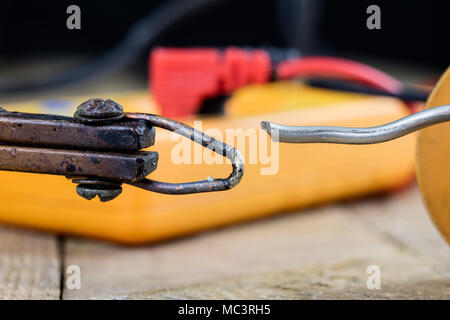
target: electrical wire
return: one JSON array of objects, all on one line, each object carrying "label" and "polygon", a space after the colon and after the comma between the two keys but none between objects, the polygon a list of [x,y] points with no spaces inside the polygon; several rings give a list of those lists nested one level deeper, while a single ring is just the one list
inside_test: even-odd
[{"label": "electrical wire", "polygon": [[0,87],[0,93],[12,93],[24,91],[33,91],[52,88],[75,83],[89,79],[100,78],[118,71],[124,68],[130,64],[164,32],[175,23],[205,8],[224,0],[195,0],[183,1],[172,0],[170,1],[165,1],[155,9],[150,12],[143,18],[131,26],[130,30],[125,36],[114,48],[87,64],[70,69],[54,75],[44,75],[23,81],[13,82]]},{"label": "electrical wire", "polygon": [[213,151],[218,154],[228,158],[231,162],[233,170],[231,174],[225,179],[217,179],[209,178],[199,181],[180,183],[171,183],[163,182],[147,179],[143,179],[129,184],[150,191],[167,194],[187,194],[227,190],[236,186],[242,179],[244,172],[244,161],[239,151],[231,146],[212,137],[211,137],[200,131],[177,121],[156,115],[139,113],[126,113],[125,117],[129,119],[142,120],[148,122],[149,125],[165,129],[181,135]]},{"label": "electrical wire", "polygon": [[295,77],[310,76],[323,76],[335,78],[341,78],[363,84],[367,85],[373,88],[393,93],[397,93],[401,91],[403,86],[401,82],[395,79],[389,75],[373,67],[354,61],[341,58],[319,56],[305,57],[297,59],[292,59],[279,64],[276,71],[278,79],[290,79]]},{"label": "electrical wire", "polygon": [[[321,56],[312,56],[288,60],[279,64],[275,70],[277,79],[291,79],[297,77],[321,77],[323,81],[331,81],[334,79],[339,79],[353,83],[364,85],[367,90],[373,90],[380,95],[383,91],[387,95],[397,96],[407,93],[402,83],[388,74],[368,65],[358,62],[341,58]],[[417,104],[416,99],[403,99],[413,112],[420,110],[421,106]],[[418,101],[427,100],[422,95]],[[335,82],[333,85],[337,86]],[[369,94],[374,92],[368,92]]]},{"label": "electrical wire", "polygon": [[314,87],[344,91],[348,92],[372,95],[394,97],[406,101],[416,101],[425,102],[430,94],[430,90],[426,90],[418,88],[404,86],[404,87],[400,92],[396,93],[387,92],[382,90],[374,89],[365,85],[355,83],[351,83],[343,81],[332,79],[307,79],[307,84]]},{"label": "electrical wire", "polygon": [[261,122],[261,126],[271,137],[273,141],[291,143],[327,143],[350,144],[371,144],[383,142],[391,140],[432,125],[444,122],[450,121],[450,105],[445,105],[424,110],[395,121],[379,126],[362,128],[356,127],[316,126],[291,126],[281,125],[265,121]]}]

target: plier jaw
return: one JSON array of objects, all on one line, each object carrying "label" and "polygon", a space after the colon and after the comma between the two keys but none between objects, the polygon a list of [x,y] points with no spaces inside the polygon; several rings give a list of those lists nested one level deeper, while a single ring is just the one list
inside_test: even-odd
[{"label": "plier jaw", "polygon": [[[179,122],[154,115],[124,113],[120,105],[111,100],[92,99],[85,102],[78,107],[73,118],[46,114],[30,114],[0,110],[0,170],[16,171],[47,174],[64,175],[78,185],[76,190],[79,195],[89,200],[97,196],[103,201],[110,201],[122,192],[121,184],[126,183],[151,191],[169,194],[181,194],[227,190],[238,184],[243,173],[243,162],[237,150]],[[141,151],[155,144],[155,125],[179,133],[231,159],[233,164],[233,172],[228,179],[215,179],[181,184],[160,182],[146,179],[146,176],[156,170],[158,162],[158,153],[154,151]]]}]

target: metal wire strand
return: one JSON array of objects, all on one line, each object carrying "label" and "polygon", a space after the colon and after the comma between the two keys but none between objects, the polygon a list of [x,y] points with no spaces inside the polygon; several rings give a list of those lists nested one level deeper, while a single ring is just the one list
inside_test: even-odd
[{"label": "metal wire strand", "polygon": [[443,122],[450,121],[450,104],[437,107],[431,108],[383,125],[363,128],[359,127],[316,126],[289,126],[276,124],[266,121],[261,121],[261,126],[271,137],[274,142],[298,143],[325,143],[348,144],[371,144],[383,142],[391,140],[421,129],[430,126]]},{"label": "metal wire strand", "polygon": [[169,119],[156,115],[150,114],[130,113],[126,113],[125,118],[146,120],[150,125],[171,131],[181,135],[231,160],[233,170],[227,179],[210,179],[185,183],[170,183],[155,181],[156,180],[145,179],[129,184],[147,190],[167,194],[186,194],[227,190],[233,188],[239,183],[244,173],[244,162],[238,150],[225,143],[215,139],[191,127],[177,121]]}]

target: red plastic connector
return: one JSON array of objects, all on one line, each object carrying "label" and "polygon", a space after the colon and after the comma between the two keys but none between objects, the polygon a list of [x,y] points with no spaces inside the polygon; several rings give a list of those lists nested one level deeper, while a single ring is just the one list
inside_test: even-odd
[{"label": "red plastic connector", "polygon": [[172,117],[180,117],[194,114],[198,112],[204,99],[230,93],[237,88],[253,83],[263,83],[269,81],[271,72],[271,63],[269,55],[264,50],[247,50],[236,48],[229,48],[223,51],[215,49],[185,49],[159,48],[152,51],[150,58],[151,91],[155,100],[160,105],[163,116]]}]

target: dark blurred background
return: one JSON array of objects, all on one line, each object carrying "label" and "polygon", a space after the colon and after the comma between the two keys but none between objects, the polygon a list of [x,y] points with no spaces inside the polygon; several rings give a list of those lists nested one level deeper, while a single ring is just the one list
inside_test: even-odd
[{"label": "dark blurred background", "polygon": [[[450,58],[450,27],[448,23],[448,1],[373,1],[351,0],[344,1],[322,0],[260,0],[256,1],[230,0],[209,0],[207,4],[180,17],[150,42],[140,46],[125,65],[145,77],[147,70],[147,59],[151,46],[159,45],[170,46],[268,46],[297,48],[304,54],[344,55],[349,52],[356,56],[367,56],[442,69],[449,65]],[[2,0],[0,15],[0,63],[9,70],[23,61],[34,57],[66,55],[89,57],[79,62],[86,63],[105,54],[118,45],[135,23],[149,14],[177,2],[182,13],[185,4],[195,0],[185,1],[152,0],[146,1],[96,1],[78,0],[51,2],[38,1],[26,3],[15,0]],[[370,30],[366,28],[366,7],[375,3],[381,7],[381,30]],[[66,25],[66,7],[76,3],[81,9],[81,30],[67,30]],[[5,81],[0,70],[0,80]],[[139,35],[145,38],[145,32]]]}]

